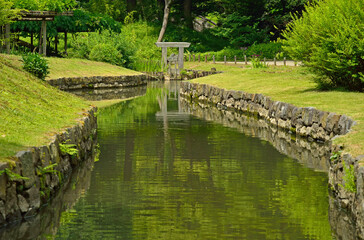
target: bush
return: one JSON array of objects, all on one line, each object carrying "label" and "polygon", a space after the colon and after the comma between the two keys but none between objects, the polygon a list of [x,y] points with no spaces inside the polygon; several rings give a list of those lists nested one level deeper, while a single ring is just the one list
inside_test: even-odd
[{"label": "bush", "polygon": [[215,61],[224,61],[224,56],[226,56],[228,61],[234,60],[235,55],[239,61],[244,60],[244,55],[246,55],[249,60],[258,56],[261,59],[265,58],[272,59],[279,56],[282,50],[282,43],[271,42],[269,43],[255,44],[247,48],[238,49],[226,48],[220,51],[215,52],[195,53],[197,59],[197,55],[201,55],[201,61],[204,60],[206,54],[208,56],[208,60],[211,61],[214,54],[215,56]]},{"label": "bush", "polygon": [[320,1],[315,5],[307,5],[301,19],[294,16],[294,21],[288,25],[287,30],[282,34],[286,38],[283,42],[283,48],[289,55],[295,59],[302,60],[318,77],[318,82],[322,85],[360,91],[364,91],[364,0],[328,0],[326,1]]},{"label": "bush", "polygon": [[30,73],[43,80],[45,80],[45,78],[49,73],[49,69],[48,65],[47,60],[40,56],[39,54],[35,53],[29,53],[27,54],[22,56],[23,66],[24,69]]},{"label": "bush", "polygon": [[250,57],[254,55],[258,55],[262,58],[273,59],[276,57],[278,58],[280,54],[282,51],[282,43],[272,42],[269,43],[255,44],[247,48],[245,54]]},{"label": "bush", "polygon": [[69,50],[69,57],[76,58],[83,58],[93,60],[106,62],[117,65],[122,66],[129,66],[131,63],[131,59],[135,52],[134,48],[131,43],[129,43],[123,34],[112,32],[108,30],[105,30],[100,33],[96,32],[88,33],[82,33],[78,35],[75,39],[70,41],[71,48]]},{"label": "bush", "polygon": [[97,61],[110,63],[116,65],[123,65],[125,62],[122,55],[115,46],[109,43],[99,43],[94,46],[91,50],[89,55],[89,59],[92,60]]}]

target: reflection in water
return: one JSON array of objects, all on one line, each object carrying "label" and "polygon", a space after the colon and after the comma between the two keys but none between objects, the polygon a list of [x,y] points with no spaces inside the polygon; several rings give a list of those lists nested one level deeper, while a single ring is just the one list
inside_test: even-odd
[{"label": "reflection in water", "polygon": [[72,209],[76,203],[88,189],[90,185],[91,173],[94,163],[94,157],[91,157],[81,164],[78,168],[74,169],[71,176],[66,181],[54,199],[46,206],[44,206],[36,216],[28,219],[25,222],[0,229],[0,239],[9,240],[23,240],[46,239],[51,239],[57,233],[59,226],[67,222],[69,218],[72,218]]},{"label": "reflection in water", "polygon": [[332,239],[328,219],[328,211],[327,180],[326,173],[314,171],[301,165],[294,160],[283,155],[265,141],[245,135],[234,129],[195,118],[181,111],[180,102],[173,99],[178,97],[178,91],[173,93],[157,88],[149,88],[145,96],[100,110],[98,136],[101,152],[100,161],[95,164],[89,191],[79,201],[72,210],[72,217],[63,222],[55,239]]},{"label": "reflection in water", "polygon": [[141,86],[122,88],[116,88],[94,89],[89,89],[71,90],[67,91],[78,96],[80,96],[88,100],[93,101],[107,100],[116,99],[125,99],[138,96],[142,96],[146,93],[147,85],[143,85]]},{"label": "reflection in water", "polygon": [[[328,216],[327,173],[314,171],[306,166],[324,170],[326,165],[315,152],[310,155],[308,149],[314,149],[319,146],[309,144],[300,151],[289,144],[290,138],[277,131],[277,135],[271,132],[265,133],[265,128],[258,124],[255,128],[252,119],[242,119],[239,124],[227,112],[215,119],[208,115],[211,119],[196,114],[208,111],[189,107],[182,101],[178,101],[178,84],[171,82],[168,87],[169,91],[163,88],[153,87],[148,88],[145,96],[111,106],[100,110],[98,117],[98,139],[101,151],[100,158],[92,172],[85,170],[85,177],[78,178],[84,185],[68,184],[84,190],[75,190],[73,199],[80,199],[73,207],[73,201],[68,201],[69,194],[59,196],[60,203],[45,209],[45,213],[39,216],[33,225],[7,229],[7,235],[0,235],[2,239],[30,239],[37,236],[41,239],[301,239],[332,239]],[[330,218],[340,213],[330,203]],[[298,156],[300,163],[278,152],[275,148],[294,157]],[[22,231],[23,227],[34,231]],[[272,141],[272,145],[265,141]]]},{"label": "reflection in water", "polygon": [[307,140],[307,138],[301,138],[282,129],[272,125],[263,119],[258,119],[254,117],[245,115],[242,112],[219,109],[210,105],[195,102],[191,104],[189,100],[182,98],[180,100],[180,109],[201,119],[208,121],[212,121],[237,130],[249,136],[258,137],[263,140],[267,141],[273,145],[278,151],[295,159],[305,166],[317,170],[328,172],[329,165],[328,161],[330,156],[330,145]]}]

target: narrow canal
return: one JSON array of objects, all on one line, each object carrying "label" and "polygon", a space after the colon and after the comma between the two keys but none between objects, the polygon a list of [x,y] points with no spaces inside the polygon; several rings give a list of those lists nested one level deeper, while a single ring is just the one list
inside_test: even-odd
[{"label": "narrow canal", "polygon": [[66,206],[63,197],[57,207],[60,214],[55,214],[58,220],[48,223],[49,228],[37,236],[43,239],[184,239],[321,239],[332,239],[328,213],[329,207],[327,184],[327,173],[313,170],[278,152],[270,143],[254,137],[248,136],[233,128],[195,117],[182,110],[178,98],[178,91],[149,87],[144,96],[120,103],[100,110],[98,116],[98,141],[100,145],[100,156],[97,162],[91,164],[88,171],[71,182],[70,189],[79,189],[73,198],[75,202]]}]

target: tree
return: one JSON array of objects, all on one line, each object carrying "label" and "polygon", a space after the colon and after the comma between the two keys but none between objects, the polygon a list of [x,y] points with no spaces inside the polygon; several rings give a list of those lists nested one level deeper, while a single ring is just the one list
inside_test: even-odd
[{"label": "tree", "polygon": [[164,14],[162,26],[157,42],[161,42],[162,41],[167,27],[168,21],[170,10],[170,5],[172,1],[173,0],[165,0],[165,3]]},{"label": "tree", "polygon": [[5,0],[0,0],[0,26],[2,26],[12,22],[15,19],[19,17],[20,13],[21,12],[17,9],[12,9],[13,4],[11,1]]}]

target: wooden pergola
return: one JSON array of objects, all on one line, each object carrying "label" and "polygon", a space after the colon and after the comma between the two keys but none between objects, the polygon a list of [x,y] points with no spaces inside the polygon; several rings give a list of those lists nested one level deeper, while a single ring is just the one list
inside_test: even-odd
[{"label": "wooden pergola", "polygon": [[[51,11],[22,11],[21,13],[22,17],[18,19],[15,20],[18,21],[40,21],[42,22],[40,34],[40,38],[42,39],[39,49],[39,53],[44,55],[45,57],[47,54],[46,50],[47,40],[46,35],[47,31],[46,22],[49,21],[54,21],[55,16],[73,16],[73,11],[69,11],[60,13],[59,12]],[[5,40],[6,50],[9,55],[10,51],[10,24],[5,25]]]}]

